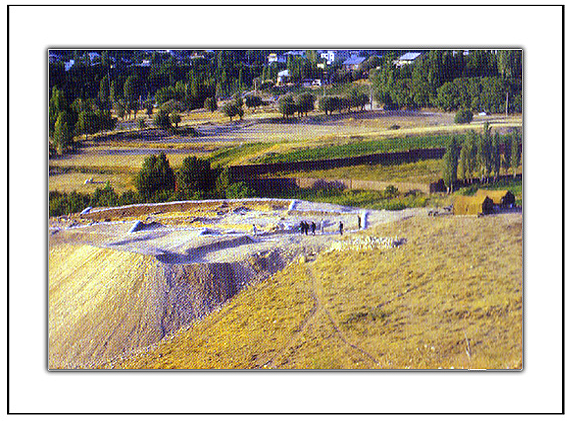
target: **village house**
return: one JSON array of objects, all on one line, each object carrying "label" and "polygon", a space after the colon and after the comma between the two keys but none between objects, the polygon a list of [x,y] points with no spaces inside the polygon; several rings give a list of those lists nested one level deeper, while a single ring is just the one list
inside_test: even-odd
[{"label": "village house", "polygon": [[291,79],[290,73],[288,69],[278,72],[277,79],[277,85],[283,85],[289,83],[289,82]]},{"label": "village house", "polygon": [[399,57],[398,59],[394,61],[394,63],[397,67],[401,67],[405,65],[411,64],[422,54],[419,52],[408,52]]},{"label": "village house", "polygon": [[345,70],[357,70],[359,69],[361,64],[365,61],[365,57],[353,56],[351,56],[351,57],[344,61],[342,65]]}]

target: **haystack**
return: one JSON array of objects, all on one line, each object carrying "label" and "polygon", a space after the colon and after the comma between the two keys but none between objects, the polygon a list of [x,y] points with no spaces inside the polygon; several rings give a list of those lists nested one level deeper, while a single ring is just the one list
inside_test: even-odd
[{"label": "haystack", "polygon": [[491,212],[494,204],[492,200],[487,196],[482,197],[480,196],[457,196],[454,201],[453,205],[453,209],[454,215],[470,215],[487,214]]},{"label": "haystack", "polygon": [[482,197],[488,197],[492,200],[495,205],[502,207],[507,207],[510,205],[515,203],[515,196],[508,190],[478,190],[475,196]]}]

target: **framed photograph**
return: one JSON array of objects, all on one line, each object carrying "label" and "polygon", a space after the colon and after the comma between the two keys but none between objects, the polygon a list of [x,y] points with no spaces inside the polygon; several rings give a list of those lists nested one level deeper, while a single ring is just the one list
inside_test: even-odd
[{"label": "framed photograph", "polygon": [[522,49],[212,49],[49,50],[49,369],[312,370],[519,370],[523,368]]}]

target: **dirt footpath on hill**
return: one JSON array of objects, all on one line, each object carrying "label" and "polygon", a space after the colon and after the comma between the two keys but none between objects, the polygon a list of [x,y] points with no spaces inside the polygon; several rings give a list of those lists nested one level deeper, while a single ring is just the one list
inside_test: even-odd
[{"label": "dirt footpath on hill", "polygon": [[[53,218],[50,222],[49,293],[49,368],[75,368],[86,367],[155,343],[176,330],[216,310],[247,286],[260,282],[283,268],[294,259],[316,255],[348,240],[350,232],[359,232],[359,220],[362,229],[389,221],[405,219],[426,210],[409,210],[397,212],[375,211],[300,201],[280,200],[235,200],[231,201],[210,201],[134,206],[109,209],[95,209],[73,219]],[[301,221],[309,222],[309,235],[302,234],[299,229]],[[342,221],[344,236],[338,231]],[[310,229],[315,223],[315,235]]]}]

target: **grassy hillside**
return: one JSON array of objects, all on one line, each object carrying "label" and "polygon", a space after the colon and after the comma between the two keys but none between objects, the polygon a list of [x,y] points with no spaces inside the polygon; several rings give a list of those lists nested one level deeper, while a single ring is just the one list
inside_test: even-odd
[{"label": "grassy hillside", "polygon": [[105,368],[136,368],[233,369],[266,368],[291,369],[341,369],[467,368],[490,369],[522,368],[522,218],[519,213],[481,218],[453,217],[416,217],[402,222],[374,227],[360,235],[407,238],[407,243],[395,249],[336,251],[297,261],[265,282],[240,293],[219,311],[140,354],[107,364]]}]

